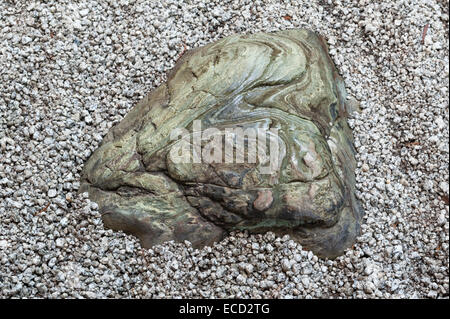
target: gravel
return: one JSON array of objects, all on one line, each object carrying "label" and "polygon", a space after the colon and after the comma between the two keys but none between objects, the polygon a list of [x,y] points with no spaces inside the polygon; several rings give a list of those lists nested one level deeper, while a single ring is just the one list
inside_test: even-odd
[{"label": "gravel", "polygon": [[[202,297],[228,298],[449,298],[449,169],[449,82],[448,7],[445,1],[430,0],[416,1],[286,1],[282,4],[274,1],[162,1],[49,1],[0,1],[0,298],[40,297],[51,298],[156,298]],[[286,29],[306,26],[324,35],[330,45],[330,53],[345,80],[350,102],[360,109],[349,121],[354,131],[358,155],[357,192],[366,212],[362,233],[354,247],[335,260],[321,260],[287,237],[277,237],[271,233],[250,236],[245,233],[235,233],[213,247],[195,250],[187,243],[167,243],[145,251],[134,237],[104,228],[96,204],[87,200],[87,194],[77,195],[81,167],[111,126],[121,120],[134,104],[149,91],[161,84],[185,48],[197,47],[231,34]]]}]

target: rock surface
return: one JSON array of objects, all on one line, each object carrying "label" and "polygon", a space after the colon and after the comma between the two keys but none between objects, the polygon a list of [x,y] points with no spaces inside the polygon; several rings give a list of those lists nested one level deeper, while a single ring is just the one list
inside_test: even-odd
[{"label": "rock surface", "polygon": [[[355,163],[352,133],[347,123],[344,85],[328,55],[327,48],[321,37],[310,31],[302,29],[249,35],[235,35],[185,53],[169,75],[167,82],[149,94],[117,125],[111,129],[98,149],[92,155],[83,169],[81,191],[89,191],[90,197],[99,204],[104,223],[112,229],[123,230],[137,236],[146,248],[169,240],[190,241],[195,248],[219,242],[229,231],[246,230],[253,232],[273,231],[279,234],[287,234],[322,257],[336,257],[355,242],[362,213],[354,196],[355,186]],[[270,174],[264,173],[262,159],[252,163],[210,163],[176,162],[172,152],[179,142],[169,138],[175,128],[185,128],[197,135],[194,120],[200,121],[202,130],[210,128],[278,129],[277,138],[283,160]],[[206,147],[203,139],[201,152]],[[248,145],[253,140],[248,136]]]}]

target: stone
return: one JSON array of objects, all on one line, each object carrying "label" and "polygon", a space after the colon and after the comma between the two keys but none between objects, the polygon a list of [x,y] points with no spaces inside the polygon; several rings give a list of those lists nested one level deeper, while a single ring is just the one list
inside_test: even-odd
[{"label": "stone", "polygon": [[[90,199],[98,203],[104,224],[110,228],[127,232],[137,236],[145,248],[171,240],[179,242],[190,241],[195,249],[220,241],[231,231],[246,230],[252,233],[274,232],[279,235],[287,235],[322,257],[335,258],[353,244],[360,230],[361,210],[355,196],[355,152],[352,133],[346,121],[351,108],[347,105],[344,84],[328,54],[326,43],[320,36],[310,31],[302,29],[249,35],[235,35],[185,53],[168,76],[167,82],[151,92],[129,112],[123,120],[109,131],[99,148],[91,155],[82,172],[80,192],[88,191]],[[262,139],[250,132],[265,132],[266,152],[259,154]],[[241,137],[245,143],[229,144],[239,140],[241,131],[250,133]],[[256,160],[252,161],[252,147],[258,145]]]},{"label": "stone", "polygon": [[51,198],[52,198],[56,197],[57,193],[58,192],[54,189],[50,189],[48,192],[48,196]]},{"label": "stone", "polygon": [[9,246],[7,240],[0,240],[0,249],[5,249]]}]

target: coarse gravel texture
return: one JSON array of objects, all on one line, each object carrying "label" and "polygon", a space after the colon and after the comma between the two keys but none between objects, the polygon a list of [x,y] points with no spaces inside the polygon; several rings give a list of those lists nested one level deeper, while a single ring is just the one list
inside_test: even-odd
[{"label": "coarse gravel texture", "polygon": [[[42,297],[107,298],[206,297],[273,298],[449,298],[449,170],[449,85],[448,2],[431,0],[413,1],[217,1],[141,1],[137,0],[79,1],[0,1],[0,298]],[[89,201],[86,194],[77,195],[79,175],[83,164],[112,125],[120,121],[135,103],[163,81],[185,48],[197,47],[231,34],[278,30],[304,26],[317,31],[327,39],[332,57],[345,80],[350,103],[360,104],[361,112],[348,121],[353,128],[358,152],[357,190],[366,214],[358,242],[342,256],[332,261],[319,259],[287,237],[279,238],[270,233],[263,235],[236,233],[212,247],[194,251],[188,244],[169,243],[144,251],[135,237],[104,229],[96,204]]]}]

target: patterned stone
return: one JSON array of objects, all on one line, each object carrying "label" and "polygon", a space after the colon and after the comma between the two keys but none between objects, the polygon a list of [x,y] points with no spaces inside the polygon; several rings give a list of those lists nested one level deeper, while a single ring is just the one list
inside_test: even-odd
[{"label": "patterned stone", "polygon": [[[344,86],[328,54],[326,45],[319,35],[307,30],[291,30],[282,32],[231,36],[203,47],[186,52],[168,76],[167,82],[149,94],[131,110],[121,122],[110,130],[101,145],[87,162],[83,171],[81,191],[88,191],[92,200],[98,202],[105,226],[135,234],[146,248],[170,240],[180,241],[189,240],[196,247],[201,247],[221,240],[230,230],[246,230],[253,232],[273,231],[278,234],[287,234],[320,256],[332,258],[342,254],[345,249],[353,244],[359,231],[362,212],[355,197],[355,162],[352,132],[347,124],[347,110]],[[263,172],[264,161],[258,157],[256,163],[209,163],[192,161],[196,154],[190,153],[189,162],[178,163],[175,159],[172,150],[180,148],[182,141],[170,138],[174,128],[184,128],[191,132],[185,145],[191,147],[197,135],[194,120],[199,121],[203,130],[210,128],[258,128],[266,130],[273,128],[278,130],[277,140],[283,161],[269,174]],[[253,138],[247,136],[244,149],[236,149],[236,153],[247,156]],[[200,136],[200,153],[206,149],[209,139]],[[226,140],[226,136],[219,135],[217,139]]]}]

